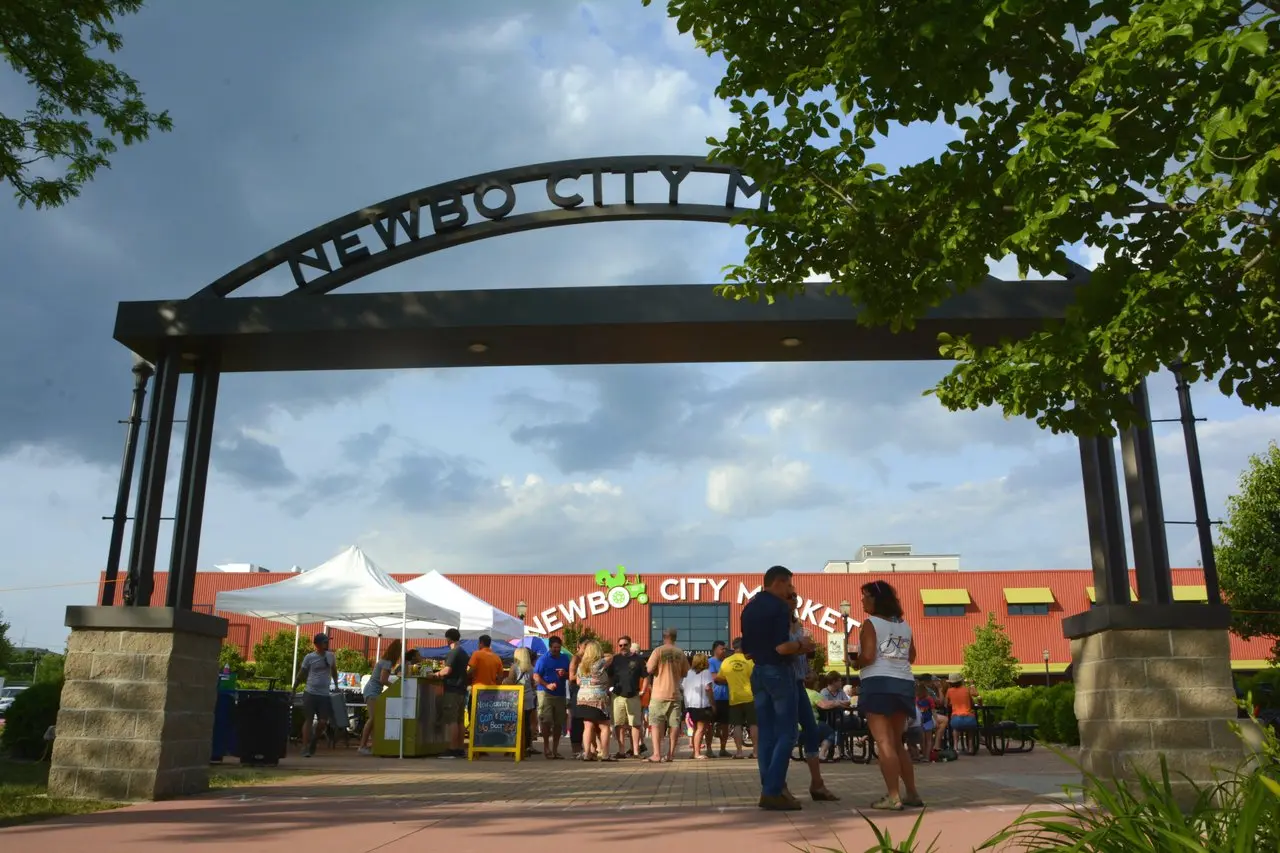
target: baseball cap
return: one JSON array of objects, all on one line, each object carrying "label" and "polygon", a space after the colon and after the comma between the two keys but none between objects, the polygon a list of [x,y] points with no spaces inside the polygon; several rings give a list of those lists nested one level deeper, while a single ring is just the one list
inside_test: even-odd
[{"label": "baseball cap", "polygon": [[327,644],[329,640],[328,636],[324,633],[317,633],[313,639],[313,643],[318,644]]}]

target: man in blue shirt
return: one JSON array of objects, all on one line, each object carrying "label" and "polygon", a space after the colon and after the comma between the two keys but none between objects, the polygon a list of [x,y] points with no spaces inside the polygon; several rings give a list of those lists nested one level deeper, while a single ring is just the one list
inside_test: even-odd
[{"label": "man in blue shirt", "polygon": [[567,712],[567,687],[570,656],[562,651],[562,638],[553,635],[548,641],[548,653],[539,658],[534,667],[533,678],[537,692],[537,710],[543,741],[544,757],[548,759],[563,759],[557,750],[565,727]]},{"label": "man in blue shirt", "polygon": [[800,803],[786,791],[786,777],[790,762],[790,752],[796,741],[799,707],[792,661],[795,656],[807,654],[815,648],[809,636],[794,641],[790,639],[791,599],[795,594],[791,571],[783,566],[773,566],[765,573],[761,590],[744,608],[741,618],[743,652],[754,662],[751,681],[757,718],[759,740],[756,749],[761,785],[760,809],[786,811],[802,809]]},{"label": "man in blue shirt", "polygon": [[[720,742],[720,757],[730,757],[727,748],[727,743],[729,731],[729,689],[727,685],[715,682],[713,691],[714,713],[714,721]],[[708,662],[708,670],[714,677],[720,673],[722,663],[727,654],[727,646],[724,641],[716,640],[712,646],[711,656]]]}]

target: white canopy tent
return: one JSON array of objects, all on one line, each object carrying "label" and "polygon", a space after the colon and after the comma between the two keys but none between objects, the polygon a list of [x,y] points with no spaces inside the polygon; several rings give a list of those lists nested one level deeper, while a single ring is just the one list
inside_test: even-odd
[{"label": "white canopy tent", "polygon": [[427,621],[457,626],[461,621],[461,615],[457,610],[431,603],[407,589],[381,570],[357,546],[352,546],[314,569],[279,582],[245,589],[218,592],[214,609],[295,625],[295,648],[293,672],[297,672],[296,638],[302,624],[340,620],[356,625],[371,626],[378,622],[400,627],[403,641],[405,628],[411,622]]},{"label": "white canopy tent", "polygon": [[[461,616],[460,623],[445,624],[435,620],[412,621],[404,626],[404,636],[417,639],[442,639],[449,628],[457,626],[463,639],[474,639],[486,634],[503,640],[524,635],[525,625],[519,618],[506,613],[462,588],[435,570],[403,583],[406,589],[420,597],[459,612]],[[395,618],[385,618],[370,620],[334,620],[326,623],[327,629],[348,631],[367,636],[382,636],[391,634],[402,627]]]}]

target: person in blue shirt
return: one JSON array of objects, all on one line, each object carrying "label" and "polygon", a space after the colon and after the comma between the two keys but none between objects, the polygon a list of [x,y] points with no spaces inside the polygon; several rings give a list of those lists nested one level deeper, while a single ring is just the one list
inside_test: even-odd
[{"label": "person in blue shirt", "polygon": [[537,691],[537,710],[543,741],[544,758],[549,759],[563,759],[558,750],[560,740],[564,730],[567,716],[567,687],[570,656],[562,651],[562,638],[553,635],[548,641],[548,653],[539,658],[534,667],[533,677]]},{"label": "person in blue shirt", "polygon": [[[727,747],[729,731],[729,686],[715,681],[713,693],[713,720],[715,724],[714,734],[718,735],[720,742],[720,757],[730,757]],[[714,676],[720,674],[722,662],[727,655],[727,645],[725,641],[716,640],[713,644],[710,658],[708,662],[708,671]]]},{"label": "person in blue shirt", "polygon": [[757,718],[759,740],[756,749],[761,785],[760,808],[777,811],[801,810],[801,805],[786,789],[786,778],[798,725],[798,706],[792,659],[798,655],[806,655],[814,649],[813,639],[805,635],[793,641],[790,630],[792,607],[789,602],[795,594],[792,571],[782,566],[773,566],[765,573],[761,590],[744,608],[741,618],[743,652],[753,660],[751,682]]}]

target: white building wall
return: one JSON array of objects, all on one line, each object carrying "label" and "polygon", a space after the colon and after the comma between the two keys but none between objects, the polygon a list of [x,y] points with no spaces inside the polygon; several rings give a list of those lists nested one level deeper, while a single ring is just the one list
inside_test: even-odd
[{"label": "white building wall", "polygon": [[913,553],[912,546],[908,544],[863,546],[853,560],[828,561],[824,567],[824,573],[853,574],[907,572],[955,572],[960,570],[960,556],[955,554],[930,555]]}]

